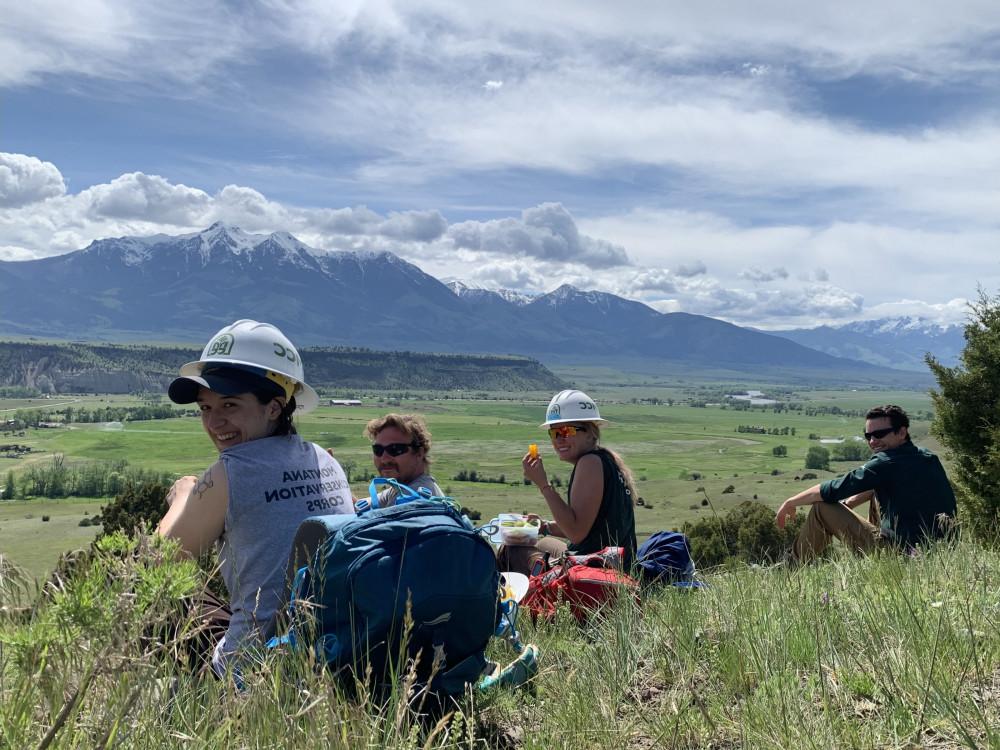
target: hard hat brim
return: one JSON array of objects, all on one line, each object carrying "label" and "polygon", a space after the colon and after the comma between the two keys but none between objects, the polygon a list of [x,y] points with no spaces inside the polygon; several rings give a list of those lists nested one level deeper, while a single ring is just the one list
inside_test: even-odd
[{"label": "hard hat brim", "polygon": [[577,422],[578,423],[588,422],[598,424],[607,424],[608,420],[599,417],[597,418],[562,418],[544,422],[539,426],[545,428],[560,424]]},{"label": "hard hat brim", "polygon": [[[179,370],[181,377],[172,382],[170,387],[171,391],[178,382],[185,379],[207,387],[211,390],[217,390],[205,383],[201,375],[205,367],[212,364],[228,367],[241,365],[258,371],[262,369],[259,364],[241,360],[219,359],[217,360],[202,360],[186,363]],[[308,412],[316,408],[319,404],[319,395],[311,386],[298,381],[294,395],[296,403],[296,412]],[[187,401],[176,401],[171,394],[171,399],[178,403],[192,403],[194,399]],[[183,389],[191,387],[179,384],[178,388]],[[195,398],[197,395],[197,388],[195,388]],[[231,393],[223,395],[236,395]]]}]

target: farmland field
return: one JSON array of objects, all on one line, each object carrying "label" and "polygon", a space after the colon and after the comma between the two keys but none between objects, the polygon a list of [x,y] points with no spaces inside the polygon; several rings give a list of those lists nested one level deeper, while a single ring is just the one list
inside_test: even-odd
[{"label": "farmland field", "polygon": [[[833,413],[807,414],[820,406],[859,411],[877,403],[896,402],[914,413],[928,413],[932,405],[927,393],[890,391],[799,391],[791,400],[804,408],[775,414],[774,409],[745,411],[719,404],[695,407],[696,399],[683,387],[588,387],[611,424],[604,429],[602,443],[620,452],[633,470],[643,502],[635,514],[640,535],[681,524],[754,498],[773,505],[817,480],[801,478],[807,448],[819,444],[810,434],[829,440],[850,440],[861,432],[862,418]],[[323,407],[297,419],[302,435],[330,449],[358,480],[352,482],[356,497],[368,493],[364,473],[371,471],[371,455],[362,432],[367,420],[393,410],[424,414],[433,434],[432,471],[441,486],[465,506],[480,511],[484,520],[502,511],[534,511],[548,515],[538,491],[521,483],[520,459],[530,442],[538,443],[550,477],[569,480],[569,466],[556,461],[540,424],[544,414],[545,400],[471,400],[429,397],[399,401],[373,399],[358,407]],[[108,424],[81,423],[0,435],[0,443],[17,443],[33,449],[17,458],[0,458],[0,486],[11,472],[19,473],[32,464],[44,464],[61,454],[67,464],[126,459],[129,465],[180,475],[198,473],[214,460],[214,451],[192,409],[187,417]],[[96,513],[104,500],[67,498],[0,501],[0,551],[39,577],[49,570],[61,551],[87,544],[96,529],[77,526],[83,515]],[[54,408],[71,400],[76,408],[139,404],[133,397],[93,397],[0,401],[0,409]],[[913,422],[914,440],[936,450],[926,419]],[[736,432],[740,424],[787,430],[785,435]],[[461,470],[504,482],[466,482],[453,479]],[[773,448],[785,445],[788,456],[775,457]],[[830,465],[834,471],[850,468],[855,462]],[[815,471],[821,480],[834,472]],[[660,404],[642,399],[663,399]]]}]

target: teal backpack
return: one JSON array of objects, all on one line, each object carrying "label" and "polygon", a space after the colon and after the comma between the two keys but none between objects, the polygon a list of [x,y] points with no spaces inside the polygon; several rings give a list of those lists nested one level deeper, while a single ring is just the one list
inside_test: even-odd
[{"label": "teal backpack", "polygon": [[[487,664],[484,652],[500,621],[498,569],[493,549],[450,499],[420,494],[394,480],[375,478],[370,487],[371,500],[357,501],[358,515],[316,516],[303,522],[294,541],[291,564],[295,569],[289,606],[290,626],[288,634],[269,643],[271,647],[284,643],[295,649],[309,648],[321,662],[346,675],[351,671],[363,681],[369,666],[377,687],[385,687],[407,667],[399,660],[413,660],[418,682],[440,697],[461,694],[467,685],[475,685]],[[376,489],[386,483],[399,491],[395,506],[379,508]]]}]

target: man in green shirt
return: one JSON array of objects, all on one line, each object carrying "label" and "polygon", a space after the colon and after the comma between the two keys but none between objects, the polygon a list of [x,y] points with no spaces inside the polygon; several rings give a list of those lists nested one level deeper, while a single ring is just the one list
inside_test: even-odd
[{"label": "man in green shirt", "polygon": [[[800,562],[808,562],[824,550],[834,536],[858,552],[866,552],[884,545],[892,545],[905,549],[912,548],[925,537],[940,537],[956,513],[955,497],[940,461],[933,453],[912,443],[908,432],[909,420],[904,410],[895,404],[872,408],[866,415],[865,437],[874,455],[867,463],[851,472],[814,486],[784,501],[776,513],[776,523],[781,529],[794,514],[798,506],[811,505],[811,510],[793,546],[793,557]],[[869,520],[862,519],[850,509],[867,501],[873,502]]]}]

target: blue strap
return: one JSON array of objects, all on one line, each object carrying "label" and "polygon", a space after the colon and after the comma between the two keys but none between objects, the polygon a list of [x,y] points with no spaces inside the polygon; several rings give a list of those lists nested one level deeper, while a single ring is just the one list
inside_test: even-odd
[{"label": "blue strap", "polygon": [[397,494],[396,503],[398,505],[413,501],[419,499],[429,499],[426,495],[422,495],[408,486],[392,478],[379,477],[375,477],[370,481],[369,491],[371,502],[371,509],[379,509],[378,492],[379,485],[388,485],[396,490]]},{"label": "blue strap", "polygon": [[397,493],[395,504],[400,505],[417,500],[433,500],[442,502],[458,510],[460,506],[450,497],[433,495],[429,489],[422,487],[417,491],[395,479],[382,477],[374,477],[371,481],[369,486],[370,504],[367,508],[361,500],[356,505],[356,512],[360,514],[381,507],[378,500],[378,487],[387,485],[395,489]]}]

